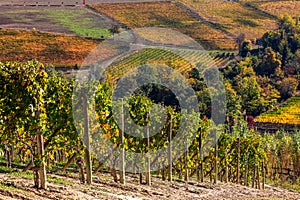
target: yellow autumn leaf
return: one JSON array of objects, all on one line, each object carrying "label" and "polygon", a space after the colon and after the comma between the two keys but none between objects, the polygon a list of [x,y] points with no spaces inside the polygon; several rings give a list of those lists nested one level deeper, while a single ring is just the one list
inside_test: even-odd
[{"label": "yellow autumn leaf", "polygon": [[114,135],[118,137],[119,135],[119,131],[116,131]]},{"label": "yellow autumn leaf", "polygon": [[111,134],[110,133],[106,133],[105,136],[108,140],[109,139],[111,138]]}]

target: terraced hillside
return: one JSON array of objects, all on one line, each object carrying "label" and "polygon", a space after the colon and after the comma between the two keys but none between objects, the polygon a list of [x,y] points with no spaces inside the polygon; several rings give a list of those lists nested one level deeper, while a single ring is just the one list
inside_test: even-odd
[{"label": "terraced hillside", "polygon": [[142,3],[102,3],[90,6],[95,9],[101,13],[105,14],[126,25],[130,28],[151,27],[160,27],[169,28],[180,32],[186,34],[194,39],[198,41],[207,49],[236,49],[236,44],[233,38],[232,38],[226,33],[198,19],[186,10],[182,8],[173,2],[146,2]]}]

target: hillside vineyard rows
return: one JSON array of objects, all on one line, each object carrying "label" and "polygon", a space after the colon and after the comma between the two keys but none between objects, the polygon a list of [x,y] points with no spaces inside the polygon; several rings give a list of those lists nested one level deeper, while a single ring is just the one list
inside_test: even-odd
[{"label": "hillside vineyard rows", "polygon": [[[220,1],[192,0],[127,2],[91,1],[26,1],[12,1],[5,3],[0,1],[0,199],[182,199],[181,192],[185,194],[186,199],[256,199],[263,198],[300,199],[300,94],[300,25],[298,13],[298,1],[278,1],[274,2],[246,0],[236,1]],[[193,109],[182,104],[182,99],[190,105],[196,102]],[[226,188],[233,188],[233,197]],[[194,46],[202,48],[194,51]],[[180,87],[179,92],[172,89]],[[124,95],[120,100],[117,95]]]}]

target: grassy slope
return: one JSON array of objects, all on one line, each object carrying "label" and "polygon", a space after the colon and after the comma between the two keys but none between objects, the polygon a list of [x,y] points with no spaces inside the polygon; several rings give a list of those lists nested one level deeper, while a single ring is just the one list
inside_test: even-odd
[{"label": "grassy slope", "polygon": [[243,32],[248,39],[253,39],[261,37],[263,33],[268,30],[276,28],[276,19],[273,18],[263,13],[246,6],[240,3],[236,2],[231,2],[214,0],[210,1],[204,0],[178,0],[188,6],[194,10],[203,18],[208,21],[213,23],[217,26],[235,36],[237,36]]},{"label": "grassy slope", "polygon": [[286,14],[290,15],[294,17],[298,16],[299,18],[300,12],[300,1],[279,1],[269,2],[265,2],[261,1],[263,2],[252,2],[251,4],[259,9],[279,17]]},{"label": "grassy slope", "polygon": [[56,66],[69,66],[80,65],[91,50],[95,48],[100,42],[96,40],[86,39],[74,36],[67,36],[55,34],[42,33],[38,32],[34,32],[15,30],[8,30],[0,29],[0,61],[25,61],[33,59],[36,59],[46,64],[52,64]]},{"label": "grassy slope", "polygon": [[276,123],[291,124],[295,124],[299,125],[300,123],[300,95],[296,95],[278,107],[261,115],[257,118],[254,120],[257,122],[263,122]]},{"label": "grassy slope", "polygon": [[198,41],[207,49],[233,49],[236,47],[234,41],[227,35],[221,31],[216,29],[201,22],[195,18],[186,11],[176,5],[175,3],[168,2],[152,3],[121,3],[101,4],[93,5],[91,6],[100,12],[105,14],[126,25],[131,28],[152,27],[158,27],[169,28],[178,31],[187,35]]},{"label": "grassy slope", "polygon": [[111,35],[109,28],[110,28],[105,22],[98,19],[98,20],[90,14],[85,11],[87,10],[78,10],[75,12],[72,10],[54,10],[50,9],[46,12],[58,20],[58,22],[65,26],[77,34],[85,36],[96,37],[110,37]]}]

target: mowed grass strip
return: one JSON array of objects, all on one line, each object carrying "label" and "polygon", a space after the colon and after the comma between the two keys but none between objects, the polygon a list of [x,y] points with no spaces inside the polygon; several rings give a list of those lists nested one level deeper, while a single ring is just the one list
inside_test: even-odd
[{"label": "mowed grass strip", "polygon": [[90,39],[74,36],[67,36],[58,34],[54,34],[17,30],[10,30],[0,29],[0,61],[19,61],[21,62],[33,59],[37,59],[45,64],[50,64],[59,67],[72,67],[76,65],[80,65],[91,51],[101,42],[100,40]]},{"label": "mowed grass strip", "polygon": [[[206,49],[210,50],[217,49],[231,50],[237,48],[233,38],[231,38],[225,33],[199,21],[185,10],[181,8],[172,2],[154,2],[132,3],[126,3],[102,3],[94,5],[91,5],[91,7],[104,14],[109,16],[131,28],[153,27],[157,27],[168,28],[181,32],[200,42],[202,46]],[[151,34],[156,34],[154,33],[148,33]]]}]

